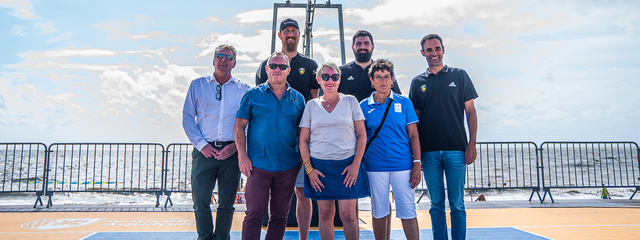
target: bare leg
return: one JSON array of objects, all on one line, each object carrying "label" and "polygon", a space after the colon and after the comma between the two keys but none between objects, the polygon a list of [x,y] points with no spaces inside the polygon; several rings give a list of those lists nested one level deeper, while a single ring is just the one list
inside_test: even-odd
[{"label": "bare leg", "polygon": [[298,224],[299,236],[299,240],[307,240],[309,231],[312,214],[312,204],[311,199],[304,197],[304,187],[296,187],[295,191],[297,199],[296,215]]},{"label": "bare leg", "polygon": [[407,240],[418,240],[419,238],[419,228],[417,218],[412,218],[414,219],[402,219],[402,224],[405,235]]},{"label": "bare leg", "polygon": [[386,236],[387,238],[385,239],[390,239],[391,223],[391,213],[392,211],[391,202],[389,202],[389,214],[385,217],[386,219],[386,231],[387,229]]},{"label": "bare leg", "polygon": [[375,240],[387,240],[391,239],[389,238],[390,236],[386,234],[388,233],[387,232],[391,233],[387,227],[389,224],[388,225],[388,220],[390,220],[390,214],[386,216],[378,219],[372,217],[372,222]]},{"label": "bare leg", "polygon": [[356,210],[357,199],[351,199],[347,200],[338,200],[339,210],[340,217],[343,223],[343,227],[346,240],[355,240],[359,239],[359,233],[358,220]]},{"label": "bare leg", "polygon": [[[319,216],[319,230],[320,236],[322,240],[333,240],[335,236],[334,235],[334,227],[335,205],[335,200],[317,200]],[[342,206],[339,207],[342,209]],[[346,230],[345,233],[346,236]],[[344,219],[343,222],[344,224]]]}]

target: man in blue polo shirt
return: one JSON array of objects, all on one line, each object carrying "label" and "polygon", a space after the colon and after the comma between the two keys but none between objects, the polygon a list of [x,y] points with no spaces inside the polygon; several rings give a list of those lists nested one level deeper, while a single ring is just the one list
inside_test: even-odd
[{"label": "man in blue polo shirt", "polygon": [[[369,74],[370,65],[373,63],[372,56],[374,48],[375,47],[372,34],[365,30],[360,30],[355,33],[352,39],[352,49],[355,56],[355,60],[340,67],[341,72],[341,82],[339,86],[338,91],[345,94],[350,94],[355,96],[359,102],[369,97],[375,90],[370,81]],[[394,80],[392,86],[392,91],[397,94],[402,94],[396,80]]]},{"label": "man in blue polo shirt", "polygon": [[[286,80],[290,70],[288,57],[280,52],[275,52],[268,58],[267,67],[268,81],[248,90],[243,96],[238,110],[234,129],[239,161],[239,169],[247,178],[245,195],[247,208],[242,230],[242,239],[260,239],[261,221],[266,212],[269,203],[270,214],[265,239],[283,239],[296,178],[301,167],[299,154],[297,150],[298,138],[298,127],[305,107],[304,97],[297,91],[291,88]],[[245,127],[249,125],[245,137]]]},{"label": "man in blue polo shirt", "polygon": [[[298,52],[297,48],[300,37],[298,21],[288,18],[283,20],[280,24],[278,35],[282,42],[282,51],[290,60],[290,73],[287,77],[287,82],[289,86],[302,94],[305,98],[305,102],[318,97],[320,87],[315,78],[315,72],[318,67],[317,63],[312,59]],[[312,204],[311,199],[304,197],[304,169],[301,168],[296,181],[296,214],[298,225],[300,240],[307,240],[309,229],[312,216]],[[266,67],[268,59],[265,59],[261,64],[256,73],[256,85],[261,84],[267,81],[267,77]]]},{"label": "man in blue polo shirt", "polygon": [[[412,81],[409,96],[413,104],[420,122],[418,127],[424,176],[431,199],[430,213],[432,225],[433,239],[448,239],[445,209],[445,189],[443,179],[446,175],[447,187],[447,194],[451,211],[451,231],[452,239],[466,239],[466,213],[464,203],[464,192],[466,165],[474,163],[476,156],[476,149],[477,117],[474,102],[478,95],[468,75],[464,70],[444,65],[442,59],[445,52],[441,37],[435,34],[428,34],[421,41],[421,53],[426,58],[429,67],[427,71],[415,77]],[[465,111],[469,133],[468,140],[464,125]]]}]

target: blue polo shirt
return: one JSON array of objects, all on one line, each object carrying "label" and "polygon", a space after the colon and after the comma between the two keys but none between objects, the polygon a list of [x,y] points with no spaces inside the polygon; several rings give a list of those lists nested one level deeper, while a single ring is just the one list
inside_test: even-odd
[{"label": "blue polo shirt", "polygon": [[360,106],[366,119],[365,124],[367,132],[368,141],[380,124],[386,108],[392,98],[391,106],[381,130],[371,144],[364,156],[363,162],[367,171],[378,172],[400,171],[409,170],[413,167],[413,160],[410,143],[407,131],[407,126],[419,122],[410,99],[393,93],[387,98],[384,104],[378,103],[374,101],[373,96],[378,92],[373,92],[370,97],[363,100],[360,104]]},{"label": "blue polo shirt", "polygon": [[247,154],[252,162],[252,166],[262,170],[271,172],[284,171],[291,169],[300,164],[300,157],[297,150],[298,140],[298,128],[305,106],[304,97],[297,91],[293,89],[287,83],[287,89],[280,101],[266,82],[250,89],[245,92],[240,102],[241,103],[235,117],[248,120],[247,141]]}]

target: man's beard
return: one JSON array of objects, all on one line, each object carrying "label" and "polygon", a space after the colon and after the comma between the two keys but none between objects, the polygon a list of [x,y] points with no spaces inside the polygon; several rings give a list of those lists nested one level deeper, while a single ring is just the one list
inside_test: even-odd
[{"label": "man's beard", "polygon": [[371,59],[372,53],[368,51],[364,52],[360,52],[355,54],[356,61],[359,62],[369,62]]},{"label": "man's beard", "polygon": [[284,45],[287,52],[297,52],[297,47],[298,41],[294,39],[294,42],[292,43],[285,41]]}]

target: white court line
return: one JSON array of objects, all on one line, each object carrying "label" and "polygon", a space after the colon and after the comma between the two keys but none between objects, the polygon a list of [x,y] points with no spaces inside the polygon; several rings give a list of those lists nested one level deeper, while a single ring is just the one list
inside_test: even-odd
[{"label": "white court line", "polygon": [[613,225],[561,225],[541,226],[514,226],[514,228],[525,228],[529,227],[534,228],[546,228],[565,227],[635,227],[640,226],[640,224],[615,224]]},{"label": "white court line", "polygon": [[85,239],[94,235],[100,232],[94,232],[84,237],[79,239],[80,240],[85,240]]},{"label": "white court line", "polygon": [[521,229],[517,227],[512,227],[515,229],[531,234],[537,236],[547,239],[553,239],[539,234],[535,233],[525,230]]}]

